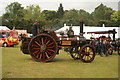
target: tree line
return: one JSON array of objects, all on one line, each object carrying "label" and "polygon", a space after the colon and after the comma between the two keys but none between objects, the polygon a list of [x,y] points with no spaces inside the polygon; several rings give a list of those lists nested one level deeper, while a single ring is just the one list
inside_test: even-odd
[{"label": "tree line", "polygon": [[0,17],[2,20],[2,24],[0,25],[8,26],[11,30],[14,26],[17,29],[24,29],[28,31],[29,32],[31,32],[32,26],[36,19],[37,20],[38,20],[41,27],[47,29],[51,29],[55,30],[63,26],[64,22],[65,23],[70,26],[71,24],[75,26],[78,26],[80,23],[80,19],[84,19],[85,21],[83,22],[87,25],[92,26],[102,26],[102,24],[105,24],[107,26],[120,26],[120,11],[116,11],[109,7],[108,7],[101,3],[100,5],[96,7],[94,11],[91,13],[88,12],[83,9],[77,10],[76,9],[64,10],[64,6],[63,8],[62,4],[59,5],[58,10],[44,10],[42,11],[39,5],[30,5],[25,8],[21,6],[23,5],[17,2],[13,2],[6,7],[5,11],[7,11]]}]

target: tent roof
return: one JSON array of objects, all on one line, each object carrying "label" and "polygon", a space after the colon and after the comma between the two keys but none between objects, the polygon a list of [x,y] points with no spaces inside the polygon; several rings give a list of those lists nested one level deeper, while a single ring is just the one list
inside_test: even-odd
[{"label": "tent roof", "polygon": [[108,34],[113,33],[113,30],[109,30],[105,31],[95,31],[87,32],[87,34],[93,34],[91,33],[98,34]]},{"label": "tent roof", "polygon": [[[117,34],[120,34],[120,27],[97,27],[91,26],[93,27],[89,26],[84,26],[83,29],[84,27],[83,31],[85,32],[84,37],[89,38],[91,37],[91,34],[89,33],[88,35],[87,32],[96,32],[99,31],[100,33],[100,31],[104,33],[102,34],[101,35],[105,34],[104,35],[108,36],[108,35],[107,31],[106,34],[103,32],[106,31],[112,30],[115,29],[117,33],[116,34],[116,38],[120,38],[120,35]],[[72,25],[73,29],[75,35],[79,35],[80,31],[80,26],[73,26]],[[70,26],[65,26],[61,28],[55,31],[55,32],[59,32],[63,31],[63,32],[67,30],[65,29],[69,29]],[[95,37],[99,36],[100,34],[96,34]],[[112,35],[111,34],[111,36],[112,36]]]},{"label": "tent roof", "polygon": [[4,26],[0,26],[0,30],[10,30],[8,27]]}]

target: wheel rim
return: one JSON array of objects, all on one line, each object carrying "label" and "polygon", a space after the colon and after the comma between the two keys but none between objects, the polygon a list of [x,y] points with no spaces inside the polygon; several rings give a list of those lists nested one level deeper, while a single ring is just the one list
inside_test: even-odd
[{"label": "wheel rim", "polygon": [[90,46],[84,46],[81,48],[80,55],[80,59],[84,62],[89,63],[93,61],[95,57],[95,53],[94,49]]},{"label": "wheel rim", "polygon": [[29,45],[29,50],[32,57],[34,59],[38,61],[45,62],[52,60],[55,56],[57,51],[57,45],[55,40],[50,36],[46,34],[41,34],[37,36],[32,39]]},{"label": "wheel rim", "polygon": [[7,43],[4,43],[3,46],[6,47],[7,47]]},{"label": "wheel rim", "polygon": [[79,56],[79,55],[80,54],[75,52],[75,48],[73,48],[71,53],[70,54],[72,58],[76,60],[81,58]]}]

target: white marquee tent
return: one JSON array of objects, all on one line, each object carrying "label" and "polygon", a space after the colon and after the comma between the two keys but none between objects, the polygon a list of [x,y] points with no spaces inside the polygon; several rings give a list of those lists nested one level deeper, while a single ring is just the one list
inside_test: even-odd
[{"label": "white marquee tent", "polygon": [[[116,29],[117,35],[116,33],[116,38],[120,38],[120,27],[96,27],[84,26],[84,30],[83,31],[85,32],[84,37],[86,37],[88,40],[91,36],[91,34],[87,34],[87,32],[98,31],[104,31]],[[80,26],[72,26],[74,31],[74,33],[75,35],[79,35],[80,31]],[[67,28],[68,30],[70,26],[65,26],[57,30],[56,31],[56,32],[65,31]],[[97,37],[101,36],[99,35],[101,34],[92,34],[92,36]],[[106,36],[108,36],[108,34],[103,34]],[[110,36],[112,37],[112,33]],[[102,33],[101,35],[103,35]]]},{"label": "white marquee tent", "polygon": [[0,26],[0,30],[10,30],[8,27],[4,26]]}]

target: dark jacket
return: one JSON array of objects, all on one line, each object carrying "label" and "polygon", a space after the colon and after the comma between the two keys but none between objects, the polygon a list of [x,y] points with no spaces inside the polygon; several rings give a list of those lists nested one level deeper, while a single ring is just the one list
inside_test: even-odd
[{"label": "dark jacket", "polygon": [[74,37],[74,31],[73,30],[69,30],[67,33],[68,37]]}]

